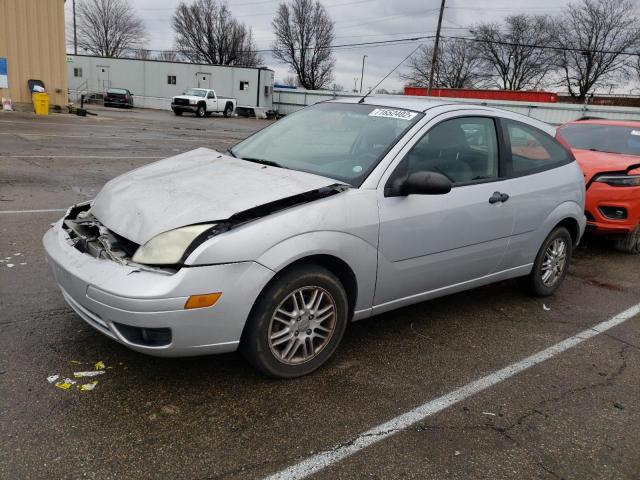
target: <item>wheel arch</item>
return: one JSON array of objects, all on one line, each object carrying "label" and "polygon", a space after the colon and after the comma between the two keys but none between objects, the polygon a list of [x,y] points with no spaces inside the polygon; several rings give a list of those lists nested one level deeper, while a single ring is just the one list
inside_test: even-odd
[{"label": "wheel arch", "polygon": [[351,319],[354,311],[358,296],[358,284],[356,275],[352,268],[342,259],[334,255],[321,253],[304,256],[296,259],[282,267],[264,286],[254,302],[255,307],[262,293],[292,269],[297,268],[303,265],[313,265],[322,267],[326,269],[336,276],[345,289],[347,295],[349,306],[349,318]]},{"label": "wheel arch", "polygon": [[567,229],[571,235],[573,246],[577,246],[580,239],[580,227],[578,222],[575,218],[571,217],[566,217],[555,225],[554,229],[558,227],[563,227]]}]

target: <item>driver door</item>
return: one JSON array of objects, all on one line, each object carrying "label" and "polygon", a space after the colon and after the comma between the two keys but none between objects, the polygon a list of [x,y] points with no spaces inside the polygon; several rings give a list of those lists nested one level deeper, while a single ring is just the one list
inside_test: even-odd
[{"label": "driver door", "polygon": [[207,94],[207,111],[210,112],[214,112],[218,111],[217,101],[215,93],[213,91],[209,91]]},{"label": "driver door", "polygon": [[[494,193],[503,191],[498,133],[495,121],[492,117],[470,116],[460,117],[457,111],[427,125],[418,140],[406,147],[391,174],[383,178],[378,190],[380,223],[379,244],[379,264],[374,306],[374,311],[386,310],[428,298],[449,287],[463,289],[461,284],[489,275],[498,270],[508,245],[514,222],[514,210],[508,200],[495,201]],[[431,171],[443,174],[452,181],[453,187],[449,193],[441,195],[413,195],[392,197],[386,196],[384,187],[392,181],[418,171]]]}]

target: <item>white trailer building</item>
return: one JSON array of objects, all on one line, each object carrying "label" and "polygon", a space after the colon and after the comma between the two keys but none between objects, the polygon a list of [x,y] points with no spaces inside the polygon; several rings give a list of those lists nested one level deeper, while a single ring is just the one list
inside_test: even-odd
[{"label": "white trailer building", "polygon": [[213,88],[219,96],[236,98],[238,106],[262,107],[268,109],[272,109],[274,71],[264,67],[242,67],[131,59],[102,57],[82,55],[68,55],[67,59],[68,85],[71,100],[77,100],[80,94],[102,93],[109,88],[125,88],[132,92],[135,106],[147,108],[169,109],[171,97],[180,94],[189,87]]}]

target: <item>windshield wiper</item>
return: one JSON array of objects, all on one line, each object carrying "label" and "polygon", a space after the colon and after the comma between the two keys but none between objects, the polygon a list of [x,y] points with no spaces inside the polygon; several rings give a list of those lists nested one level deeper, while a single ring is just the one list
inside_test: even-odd
[{"label": "windshield wiper", "polygon": [[251,162],[269,166],[281,168],[287,168],[276,162],[275,162],[268,160],[255,158],[247,157],[239,157],[240,159]]}]

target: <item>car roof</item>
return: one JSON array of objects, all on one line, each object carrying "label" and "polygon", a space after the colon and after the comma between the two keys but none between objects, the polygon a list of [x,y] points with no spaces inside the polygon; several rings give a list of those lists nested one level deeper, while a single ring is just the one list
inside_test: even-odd
[{"label": "car roof", "polygon": [[[443,105],[451,104],[451,102],[446,102],[439,100],[434,100],[418,97],[394,95],[376,95],[367,97],[363,103],[365,104],[386,107],[392,107],[423,112],[431,108]],[[361,97],[346,97],[334,99],[330,101],[337,103],[351,103],[349,104],[359,103]]]},{"label": "car roof", "polygon": [[640,128],[640,121],[626,120],[619,120],[597,119],[591,119],[589,120],[576,120],[568,123],[565,125],[576,124],[589,124],[593,125],[614,126],[618,126],[636,128]]},{"label": "car roof", "polygon": [[[442,100],[436,100],[428,98],[398,95],[374,95],[366,98],[363,104],[373,106],[378,106],[392,108],[397,108],[425,112],[435,107],[446,107],[452,110],[474,110],[512,119],[526,123],[539,129],[544,131],[551,136],[555,135],[555,127],[534,118],[506,110],[484,105],[480,105],[462,102],[450,102]],[[360,102],[360,97],[345,97],[328,101],[334,103],[339,103],[356,104]]]}]

